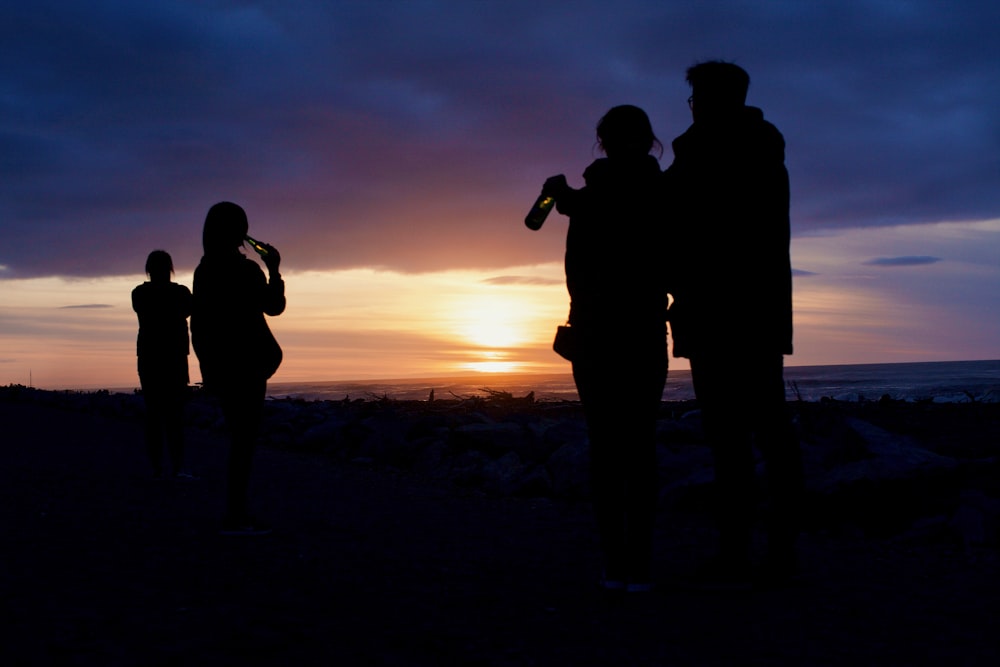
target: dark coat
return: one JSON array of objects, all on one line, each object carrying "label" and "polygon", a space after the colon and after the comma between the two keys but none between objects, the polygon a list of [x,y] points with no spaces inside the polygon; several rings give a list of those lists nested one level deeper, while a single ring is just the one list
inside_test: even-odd
[{"label": "dark coat", "polygon": [[761,110],[745,106],[741,115],[724,124],[694,124],[673,142],[674,161],[664,174],[666,199],[672,223],[673,270],[670,287],[674,302],[669,310],[675,356],[688,357],[734,349],[777,355],[792,353],[792,286],[790,257],[789,182],[784,160],[784,139],[778,130],[764,119]]},{"label": "dark coat", "polygon": [[230,254],[203,257],[194,274],[193,289],[193,312],[191,318],[192,343],[199,360],[203,381],[209,389],[235,383],[265,380],[273,375],[281,361],[282,353],[267,324],[264,315],[279,315],[285,308],[284,284],[279,277],[268,282],[258,264],[235,251]]},{"label": "dark coat", "polygon": [[136,346],[140,378],[144,383],[186,385],[189,379],[187,357],[190,350],[187,319],[192,311],[192,294],[186,286],[171,282],[144,282],[133,289],[131,296],[133,308],[138,317],[139,327]]},{"label": "dark coat", "polygon": [[665,221],[659,206],[660,167],[655,157],[647,155],[638,160],[603,158],[595,161],[584,171],[585,187],[579,190],[571,189],[557,200],[557,210],[570,217],[565,256],[567,286],[571,300],[570,322],[575,326],[598,326],[642,322],[663,325],[666,311],[666,288],[661,268],[665,260]]}]

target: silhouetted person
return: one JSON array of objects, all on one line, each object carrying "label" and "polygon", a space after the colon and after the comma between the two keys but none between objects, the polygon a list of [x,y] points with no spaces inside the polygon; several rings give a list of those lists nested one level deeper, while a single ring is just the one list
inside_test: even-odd
[{"label": "silhouetted person", "polygon": [[270,277],[269,281],[257,264],[239,252],[249,228],[245,211],[235,203],[221,202],[211,207],[206,218],[203,235],[204,255],[194,274],[194,306],[191,321],[192,342],[199,360],[204,387],[219,399],[231,438],[228,468],[227,507],[222,530],[223,534],[263,534],[270,530],[251,517],[247,506],[252,460],[262,415],[267,381],[278,368],[282,355],[263,315],[279,315],[285,308],[284,285],[279,273],[280,255],[272,246],[264,245],[268,252],[264,258]]},{"label": "silhouetted person", "polygon": [[800,451],[786,410],[782,355],[792,354],[792,285],[790,260],[789,183],[784,161],[784,139],[759,109],[744,105],[750,76],[735,64],[712,61],[692,66],[686,74],[693,93],[689,101],[694,123],[672,143],[675,160],[665,173],[670,219],[677,231],[673,247],[677,248],[670,315],[675,355],[690,358],[694,388],[702,413],[704,430],[714,452],[716,501],[720,534],[719,553],[709,570],[720,577],[741,580],[750,577],[752,524],[754,511],[754,443],[765,457],[771,508],[768,523],[767,572],[781,577],[794,571],[798,508],[802,479]]},{"label": "silhouetted person", "polygon": [[149,280],[135,287],[131,294],[133,309],[137,313],[139,324],[137,343],[138,372],[146,410],[145,436],[148,455],[156,477],[162,477],[164,441],[167,446],[173,477],[192,478],[184,469],[183,411],[189,385],[188,357],[190,348],[187,321],[192,309],[192,294],[187,287],[171,281],[173,266],[171,256],[163,250],[154,250],[148,256],[145,267]]},{"label": "silhouetted person", "polygon": [[612,108],[597,125],[598,144],[607,157],[594,161],[584,172],[585,188],[571,189],[562,175],[548,179],[542,191],[556,197],[557,211],[570,217],[566,246],[565,269],[571,304],[569,322],[577,340],[571,367],[587,421],[590,445],[592,493],[605,564],[603,586],[608,589],[648,590],[651,585],[650,565],[656,497],[655,429],[667,371],[665,316],[668,299],[662,274],[664,226],[655,207],[662,170],[650,151],[659,145],[644,110],[626,105]]}]

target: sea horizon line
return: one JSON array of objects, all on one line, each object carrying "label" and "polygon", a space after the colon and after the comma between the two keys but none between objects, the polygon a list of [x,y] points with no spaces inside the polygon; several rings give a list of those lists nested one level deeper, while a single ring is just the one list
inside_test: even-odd
[{"label": "sea horizon line", "polygon": [[[476,372],[405,376],[338,379],[323,379],[281,380],[268,383],[268,393],[284,386],[296,386],[326,384],[366,385],[432,383],[487,384],[491,378],[506,383],[519,378],[564,378],[572,376],[571,369],[562,372],[542,371]],[[1000,359],[961,359],[953,360],[850,363],[786,365],[784,369],[799,372],[808,371],[812,369],[831,369],[870,368],[877,367],[930,366],[950,364],[973,364],[1000,363]],[[80,384],[58,388],[28,386],[34,389],[49,391],[79,391],[83,392],[104,391],[115,393],[131,393],[139,388],[139,382],[137,377],[135,383],[130,385],[99,383]],[[670,369],[669,375],[690,375],[690,369]],[[3,386],[14,386],[21,383],[11,382]],[[199,381],[191,386],[202,385]]]}]

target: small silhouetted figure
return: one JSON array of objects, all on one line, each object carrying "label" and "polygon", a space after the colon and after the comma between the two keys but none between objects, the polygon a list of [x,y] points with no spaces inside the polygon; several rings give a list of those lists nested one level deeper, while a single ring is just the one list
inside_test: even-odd
[{"label": "small silhouetted figure", "polygon": [[169,453],[172,474],[176,477],[190,477],[184,469],[183,411],[189,385],[188,356],[190,350],[187,319],[192,312],[192,294],[186,286],[172,282],[173,265],[171,256],[163,250],[154,250],[148,256],[145,267],[149,280],[135,287],[131,294],[133,309],[137,314],[139,325],[137,340],[138,372],[146,410],[145,436],[149,460],[157,477],[162,477],[164,441]]},{"label": "small silhouetted figure", "polygon": [[693,125],[672,143],[675,159],[664,175],[677,248],[670,315],[675,355],[690,358],[694,388],[702,413],[704,430],[714,452],[717,513],[720,538],[718,557],[709,569],[726,578],[744,579],[750,574],[755,479],[753,445],[757,446],[765,458],[771,507],[768,525],[767,571],[780,577],[794,572],[802,471],[800,450],[786,410],[782,355],[792,354],[792,284],[790,259],[789,182],[784,160],[784,138],[759,109],[744,105],[750,78],[742,68],[730,63],[710,60],[687,70]]},{"label": "small silhouetted figure", "polygon": [[569,187],[563,175],[548,178],[542,192],[555,196],[557,211],[569,217],[564,269],[571,301],[569,321],[576,340],[571,366],[586,418],[590,445],[592,493],[604,559],[604,588],[615,590],[645,591],[651,587],[652,537],[656,497],[655,429],[667,371],[666,326],[667,294],[664,279],[665,224],[658,206],[661,171],[657,159],[649,153],[660,144],[643,109],[625,104],[610,109],[597,126],[598,145],[607,157],[596,160],[584,172],[585,187],[578,190]]},{"label": "small silhouetted figure", "polygon": [[203,234],[204,255],[195,272],[193,288],[194,305],[191,320],[192,342],[199,361],[203,382],[207,391],[218,398],[231,438],[228,468],[227,503],[222,532],[226,534],[261,534],[270,531],[250,517],[248,501],[252,460],[262,416],[267,381],[278,368],[283,355],[267,324],[264,315],[280,315],[285,307],[284,284],[279,273],[280,255],[276,249],[266,244],[267,254],[264,258],[270,277],[269,281],[256,263],[239,252],[248,231],[247,215],[239,205],[223,201],[211,207],[206,217]]}]

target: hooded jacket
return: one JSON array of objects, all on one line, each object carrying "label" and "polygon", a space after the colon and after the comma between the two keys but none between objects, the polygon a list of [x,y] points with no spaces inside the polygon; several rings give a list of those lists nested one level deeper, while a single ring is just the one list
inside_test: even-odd
[{"label": "hooded jacket", "polygon": [[664,220],[658,205],[661,171],[655,157],[646,154],[639,159],[605,158],[596,160],[584,172],[585,188],[569,191],[557,200],[557,211],[570,217],[566,244],[565,271],[571,302],[570,322],[575,326],[597,326],[621,323],[646,322],[663,326],[666,310],[666,289],[661,267],[664,262]]},{"label": "hooded jacket", "polygon": [[235,251],[204,256],[194,274],[191,330],[192,344],[199,360],[203,381],[208,388],[265,380],[273,375],[281,361],[282,353],[267,324],[264,315],[279,315],[285,309],[284,282],[278,277],[268,282],[258,264]]},{"label": "hooded jacket", "polygon": [[186,286],[171,282],[161,282],[147,281],[134,288],[131,295],[133,310],[137,313],[139,325],[137,340],[137,356],[153,360],[160,359],[174,360],[186,357],[189,353],[189,340],[187,320],[191,313],[192,305],[192,294]]}]

